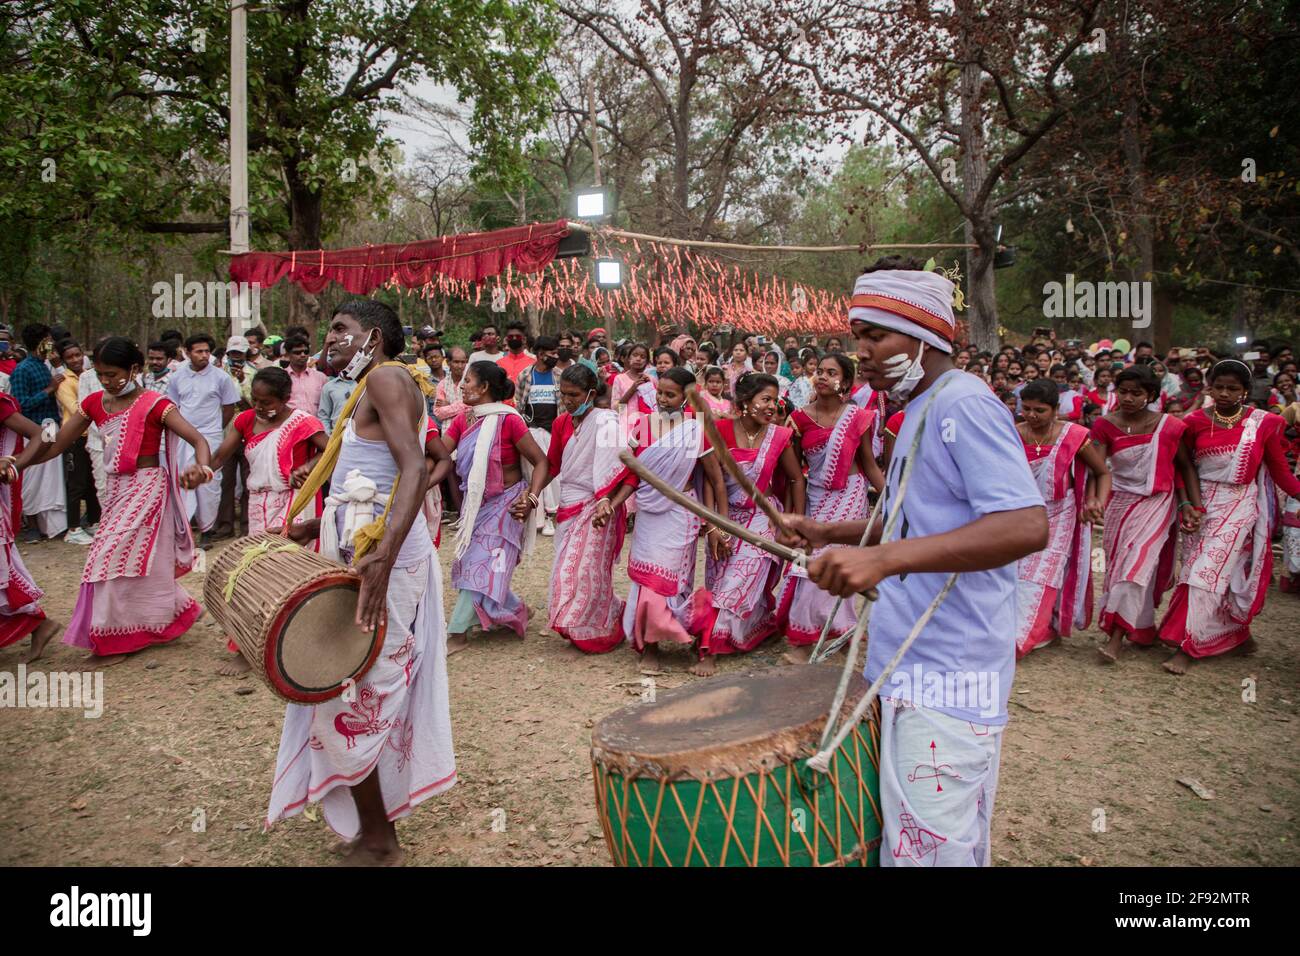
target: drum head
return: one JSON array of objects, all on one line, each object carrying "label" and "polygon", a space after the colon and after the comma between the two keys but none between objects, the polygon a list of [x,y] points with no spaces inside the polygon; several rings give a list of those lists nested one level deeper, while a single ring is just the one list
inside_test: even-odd
[{"label": "drum head", "polygon": [[[744,774],[813,755],[843,670],[837,663],[774,668],[717,679],[660,693],[655,702],[629,706],[602,719],[593,730],[593,760],[631,776],[714,778]],[[849,711],[864,695],[868,686],[860,675],[852,676],[844,710]]]},{"label": "drum head", "polygon": [[382,631],[378,628],[371,632],[362,631],[354,624],[359,586],[351,576],[347,580],[331,583],[291,599],[283,611],[277,639],[268,646],[268,670],[281,692],[295,700],[318,701],[341,693],[345,680],[358,678],[369,668],[382,644]]}]

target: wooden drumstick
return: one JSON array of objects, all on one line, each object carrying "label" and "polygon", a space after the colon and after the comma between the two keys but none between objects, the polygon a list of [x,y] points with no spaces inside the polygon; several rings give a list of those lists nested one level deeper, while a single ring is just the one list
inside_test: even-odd
[{"label": "wooden drumstick", "polygon": [[639,478],[645,481],[672,501],[688,509],[706,522],[767,552],[806,569],[807,554],[803,551],[785,546],[762,536],[709,509],[700,502],[670,485],[640,462],[630,450],[624,450],[619,456],[624,465]]},{"label": "wooden drumstick", "polygon": [[697,386],[688,386],[687,397],[702,423],[722,466],[728,472],[755,504],[768,518],[779,532],[788,532],[783,514],[764,493],[759,490],[732,455],[717,426],[711,410],[700,394]]}]

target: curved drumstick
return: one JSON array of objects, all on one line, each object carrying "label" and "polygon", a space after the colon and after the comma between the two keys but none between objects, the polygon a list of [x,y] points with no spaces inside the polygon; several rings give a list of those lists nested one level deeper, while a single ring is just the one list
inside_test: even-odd
[{"label": "curved drumstick", "polygon": [[788,532],[783,514],[764,493],[760,491],[735,460],[718,429],[710,408],[699,393],[698,386],[692,385],[687,387],[687,397],[703,425],[721,464],[759,509],[763,511],[778,532],[784,533]]},{"label": "curved drumstick", "polygon": [[623,450],[619,457],[623,464],[640,479],[645,481],[675,503],[686,508],[708,523],[784,560],[806,568],[807,554],[803,551],[785,546],[762,536],[709,509],[700,502],[677,489],[652,472],[629,450]]}]

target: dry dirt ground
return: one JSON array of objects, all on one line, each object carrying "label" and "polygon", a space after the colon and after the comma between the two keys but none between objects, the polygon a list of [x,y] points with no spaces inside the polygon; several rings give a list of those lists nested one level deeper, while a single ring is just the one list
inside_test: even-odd
[{"label": "dry dirt ground", "polygon": [[[1273,589],[1255,629],[1259,653],[1202,663],[1180,680],[1161,671],[1165,651],[1126,649],[1118,667],[1097,664],[1095,630],[1034,653],[1017,668],[994,818],[994,860],[1001,865],[1295,865],[1300,792],[1296,756],[1300,684],[1300,599]],[[309,865],[335,862],[338,842],[314,811],[265,832],[261,830],[284,706],[255,678],[222,679],[213,672],[225,642],[207,616],[173,645],[148,650],[104,671],[106,707],[98,720],[58,709],[0,709],[0,864],[195,865]],[[588,749],[592,723],[642,693],[634,655],[626,649],[594,658],[580,655],[544,627],[552,542],[542,538],[532,560],[516,575],[516,589],[537,612],[525,641],[481,638],[449,661],[459,784],[397,825],[413,865],[609,865],[595,813]],[[49,542],[22,547],[25,561],[47,595],[48,612],[66,621],[72,608],[85,551],[73,545]],[[720,672],[781,666],[777,641],[743,659],[723,658]],[[81,670],[84,652],[53,642],[41,664],[48,670]],[[668,654],[660,690],[692,682],[687,654]],[[27,641],[0,651],[0,671],[16,672]],[[1204,800],[1179,780],[1194,779],[1214,794]],[[185,584],[201,594],[202,577],[191,574]],[[1247,678],[1255,690],[1253,703],[1242,700]]]}]

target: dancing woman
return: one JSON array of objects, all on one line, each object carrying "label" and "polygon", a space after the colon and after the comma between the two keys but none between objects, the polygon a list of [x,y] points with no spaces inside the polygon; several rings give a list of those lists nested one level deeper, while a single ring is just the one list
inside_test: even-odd
[{"label": "dancing woman", "polygon": [[535,511],[548,475],[548,463],[519,412],[504,403],[512,397],[515,389],[502,368],[489,360],[470,363],[461,386],[462,398],[468,409],[448,425],[442,442],[449,452],[460,451],[455,460],[463,498],[451,576],[452,584],[460,592],[448,626],[448,654],[466,648],[470,628],[477,624],[484,632],[511,631],[523,638],[530,610],[511,589],[512,577],[525,545],[531,545],[536,528]]},{"label": "dancing woman", "polygon": [[1073,627],[1088,628],[1092,617],[1091,546],[1091,525],[1101,519],[1105,501],[1110,497],[1111,477],[1101,452],[1090,443],[1088,428],[1058,419],[1058,390],[1049,380],[1037,380],[1026,385],[1020,396],[1025,421],[1017,426],[1033,476],[1044,499],[1049,525],[1049,546],[1020,559],[1017,568],[1017,608],[1016,653],[1018,659],[1035,648],[1069,635]]},{"label": "dancing woman", "polygon": [[[61,455],[94,423],[102,432],[106,477],[100,525],[89,548],[77,603],[62,642],[89,649],[104,667],[121,661],[125,655],[154,644],[172,641],[187,631],[203,610],[177,582],[194,564],[194,547],[189,525],[180,502],[180,488],[193,489],[212,479],[208,444],[168,398],[136,385],[145,360],[138,347],[126,338],[112,337],[101,343],[95,354],[95,368],[104,390],[89,395],[79,406],[79,412],[64,423],[53,445],[30,444],[5,471],[7,476]],[[193,446],[195,460],[179,475],[175,472],[179,439]],[[160,467],[159,452],[165,430],[167,434],[167,471]]]},{"label": "dancing woman", "polygon": [[[751,544],[711,528],[709,536],[718,538],[706,561],[705,596],[711,607],[706,620],[698,622],[700,660],[691,671],[698,676],[711,676],[716,670],[715,655],[749,652],[777,631],[773,592],[782,572],[782,561]],[[772,375],[751,373],[738,380],[736,388],[737,418],[717,421],[718,430],[732,455],[756,487],[780,508],[788,488],[791,512],[802,514],[806,505],[806,483],[792,443],[793,430],[776,424],[780,385]],[[731,475],[724,471],[729,518],[765,538],[776,539],[776,529]]]},{"label": "dancing woman", "polygon": [[[1116,375],[1117,410],[1095,421],[1091,438],[1109,458],[1113,491],[1104,513],[1103,546],[1105,561],[1100,627],[1110,638],[1099,650],[1103,661],[1116,662],[1124,638],[1145,647],[1155,643],[1155,608],[1172,581],[1176,514],[1183,531],[1196,531],[1203,513],[1198,475],[1181,440],[1186,422],[1147,407],[1157,399],[1159,384],[1148,367],[1135,364]],[[1185,499],[1175,506],[1175,473],[1181,476]]]},{"label": "dancing woman", "polygon": [[[693,643],[691,632],[701,601],[692,599],[700,521],[693,513],[676,505],[652,487],[629,475],[611,492],[599,498],[592,522],[598,530],[614,519],[621,506],[635,493],[638,514],[627,567],[631,585],[621,625],[642,657],[642,672],[657,673],[659,643]],[[637,457],[667,483],[699,497],[711,507],[724,501],[727,493],[719,467],[704,439],[701,423],[687,413],[686,390],[695,380],[684,368],[671,368],[658,380],[657,412],[640,420],[632,438]],[[716,549],[721,540],[720,534],[710,533],[710,547]]]},{"label": "dancing woman", "polygon": [[[320,421],[315,416],[289,406],[292,382],[286,370],[273,366],[259,370],[254,376],[250,392],[252,407],[238,414],[232,421],[212,460],[213,470],[219,470],[222,464],[236,459],[242,449],[249,462],[249,534],[259,534],[270,528],[282,526],[293,498],[292,476],[295,469],[305,466],[326,448],[328,438]],[[308,515],[300,514],[297,520],[304,520]]]},{"label": "dancing woman", "polygon": [[[32,639],[30,650],[23,663],[30,663],[39,658],[50,638],[61,625],[46,616],[40,605],[43,594],[30,575],[15,544],[15,538],[22,516],[20,484],[14,482],[10,484],[0,484],[0,647],[11,646],[30,633]],[[40,445],[42,428],[21,414],[17,402],[8,394],[0,393],[0,468],[7,470],[23,447],[24,441]]]},{"label": "dancing woman", "polygon": [[1253,381],[1249,367],[1234,358],[1217,362],[1208,375],[1208,393],[1214,402],[1210,408],[1193,411],[1184,418],[1183,445],[1194,461],[1205,510],[1198,529],[1184,539],[1179,580],[1159,630],[1160,639],[1178,649],[1163,665],[1170,673],[1183,674],[1193,660],[1223,654],[1250,642],[1250,623],[1262,608],[1272,573],[1271,538],[1275,523],[1274,482],[1288,497],[1300,498],[1300,479],[1291,473],[1285,456],[1284,421],[1280,416],[1245,405]]},{"label": "dancing woman", "polygon": [[[307,465],[326,448],[328,438],[320,421],[314,416],[288,405],[293,384],[288,372],[274,365],[258,371],[253,378],[250,391],[252,407],[236,415],[227,428],[221,444],[212,458],[211,466],[218,471],[224,463],[237,460],[242,449],[248,461],[248,529],[250,536],[283,526],[293,498],[293,471]],[[237,676],[247,671],[250,665],[229,637],[226,648],[234,655],[218,667],[220,676]],[[320,517],[319,505],[309,517]],[[304,520],[309,516],[303,513],[296,520]]]},{"label": "dancing woman", "polygon": [[[848,358],[838,351],[820,359],[814,378],[814,400],[790,415],[808,468],[807,515],[818,522],[860,521],[866,518],[868,507],[868,485],[879,491],[885,483],[872,451],[872,436],[876,407],[862,409],[848,400],[854,381],[854,367]],[[777,600],[777,620],[791,646],[786,658],[794,662],[806,662],[835,603],[835,598],[809,581],[804,570],[792,567],[784,582]],[[827,637],[834,640],[854,627],[856,617],[850,602],[841,602]]]},{"label": "dancing woman", "polygon": [[620,442],[619,415],[611,409],[595,407],[608,386],[584,365],[573,365],[560,376],[560,396],[565,410],[554,422],[548,455],[549,469],[547,480],[561,478],[559,509],[556,516],[555,555],[550,584],[549,627],[579,650],[588,653],[608,653],[624,641],[623,602],[613,591],[612,578],[626,532],[626,509],[621,505],[611,512],[607,521],[596,527],[592,521],[602,500],[613,492],[626,473],[618,456],[624,445]]}]

